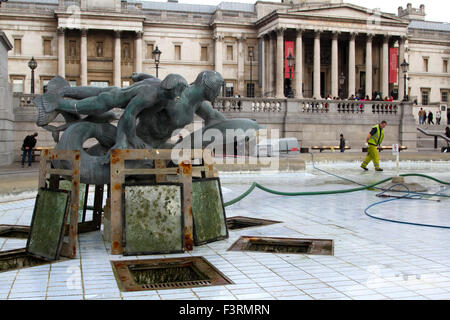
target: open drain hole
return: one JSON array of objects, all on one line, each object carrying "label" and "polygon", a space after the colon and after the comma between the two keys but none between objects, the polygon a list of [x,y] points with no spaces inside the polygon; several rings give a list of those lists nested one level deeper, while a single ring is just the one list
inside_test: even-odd
[{"label": "open drain hole", "polygon": [[27,253],[25,249],[15,249],[17,250],[12,250],[0,252],[0,272],[12,271],[15,270],[47,264],[50,262],[32,256]]},{"label": "open drain hole", "polygon": [[29,235],[30,231],[30,227],[28,226],[8,225],[0,225],[0,238],[10,238],[27,239]]},{"label": "open drain hole", "polygon": [[327,255],[333,255],[333,240],[321,239],[310,239],[288,238],[260,237],[254,237],[242,236],[227,250],[232,251],[249,251],[260,252],[275,253],[298,254]]},{"label": "open drain hole", "polygon": [[122,291],[138,291],[151,290],[172,289],[231,284],[234,283],[202,257],[191,257],[189,258],[155,259],[149,260],[139,260],[111,261],[119,286]]},{"label": "open drain hole", "polygon": [[231,217],[226,219],[226,221],[228,229],[232,230],[248,228],[253,227],[269,225],[278,223],[282,223],[279,221],[277,221],[262,219],[253,218],[238,216],[234,217]]}]

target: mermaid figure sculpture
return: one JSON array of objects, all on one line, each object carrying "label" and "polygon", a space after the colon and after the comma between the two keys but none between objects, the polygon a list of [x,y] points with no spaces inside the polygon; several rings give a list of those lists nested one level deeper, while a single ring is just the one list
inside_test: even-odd
[{"label": "mermaid figure sculpture", "polygon": [[[205,128],[217,128],[222,132],[226,129],[259,129],[258,124],[252,120],[242,119],[227,120],[223,115],[212,107],[213,102],[220,93],[224,80],[219,73],[212,71],[202,71],[190,87],[182,76],[174,74],[169,75],[162,81],[147,74],[133,74],[132,79],[138,82],[127,88],[118,88],[70,87],[64,79],[58,76],[49,82],[47,92],[37,97],[34,102],[38,110],[38,125],[51,130],[50,124],[60,112],[72,121],[63,126],[65,130],[55,148],[67,150],[80,150],[82,154],[81,161],[81,182],[91,184],[108,184],[110,179],[109,162],[109,151],[115,149],[172,148],[168,142],[175,130],[183,128],[194,120],[195,113],[205,121]],[[124,112],[120,118],[117,127],[110,123],[114,118],[110,115],[113,108],[123,108]],[[99,143],[85,151],[82,143],[91,138],[95,138]],[[56,164],[61,167],[69,166],[63,160]]]}]

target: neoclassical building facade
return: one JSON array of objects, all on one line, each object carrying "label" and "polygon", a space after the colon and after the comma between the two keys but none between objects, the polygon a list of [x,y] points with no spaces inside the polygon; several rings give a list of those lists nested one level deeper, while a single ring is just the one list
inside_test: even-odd
[{"label": "neoclassical building facade", "polygon": [[[132,72],[144,72],[155,74],[155,63],[152,54],[156,47],[162,52],[158,68],[160,78],[170,73],[179,73],[191,82],[201,70],[210,69],[221,72],[226,81],[223,95],[250,97],[285,97],[290,82],[294,98],[350,97],[350,95],[392,97],[400,100],[404,98],[405,78],[399,65],[405,60],[410,63],[406,86],[407,95],[425,105],[447,103],[450,86],[448,63],[450,56],[450,24],[425,21],[425,8],[400,7],[397,14],[385,13],[336,0],[297,0],[277,2],[258,1],[254,4],[232,3],[224,2],[217,6],[180,4],[172,0],[167,3],[144,1],[102,0],[9,0],[0,7],[0,26],[15,48],[9,52],[9,79],[15,91],[29,92],[31,87],[30,71],[26,63],[33,56],[38,64],[35,74],[35,92],[42,92],[44,85],[56,74],[63,76],[73,85],[129,86]],[[286,59],[290,52],[295,64],[290,69]]]}]

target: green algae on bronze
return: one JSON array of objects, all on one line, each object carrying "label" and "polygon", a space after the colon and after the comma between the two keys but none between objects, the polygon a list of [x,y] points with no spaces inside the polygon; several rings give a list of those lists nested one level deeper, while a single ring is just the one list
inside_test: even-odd
[{"label": "green algae on bronze", "polygon": [[196,245],[207,243],[213,241],[224,239],[228,237],[228,233],[225,214],[221,194],[219,180],[217,179],[204,179],[196,181],[194,180],[192,184],[192,200],[194,227],[194,237]]},{"label": "green algae on bronze", "polygon": [[69,197],[70,193],[62,191],[57,191],[40,189],[37,197],[31,225],[30,235],[27,242],[27,252],[35,256],[51,260],[55,260],[59,258],[59,252],[61,248],[63,233],[64,222],[66,218],[68,210]]},{"label": "green algae on bronze", "polygon": [[141,254],[182,252],[184,245],[183,241],[184,234],[182,204],[181,185],[151,185],[149,186],[125,186],[124,211],[124,238],[125,242],[124,255]]}]

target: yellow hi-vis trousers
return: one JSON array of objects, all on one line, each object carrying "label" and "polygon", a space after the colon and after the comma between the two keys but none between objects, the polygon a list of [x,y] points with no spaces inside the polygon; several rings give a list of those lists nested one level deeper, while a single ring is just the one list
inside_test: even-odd
[{"label": "yellow hi-vis trousers", "polygon": [[374,165],[374,167],[378,169],[379,167],[379,155],[377,147],[378,146],[368,145],[368,154],[361,166],[365,168],[366,168],[368,164],[372,161],[373,161]]}]

